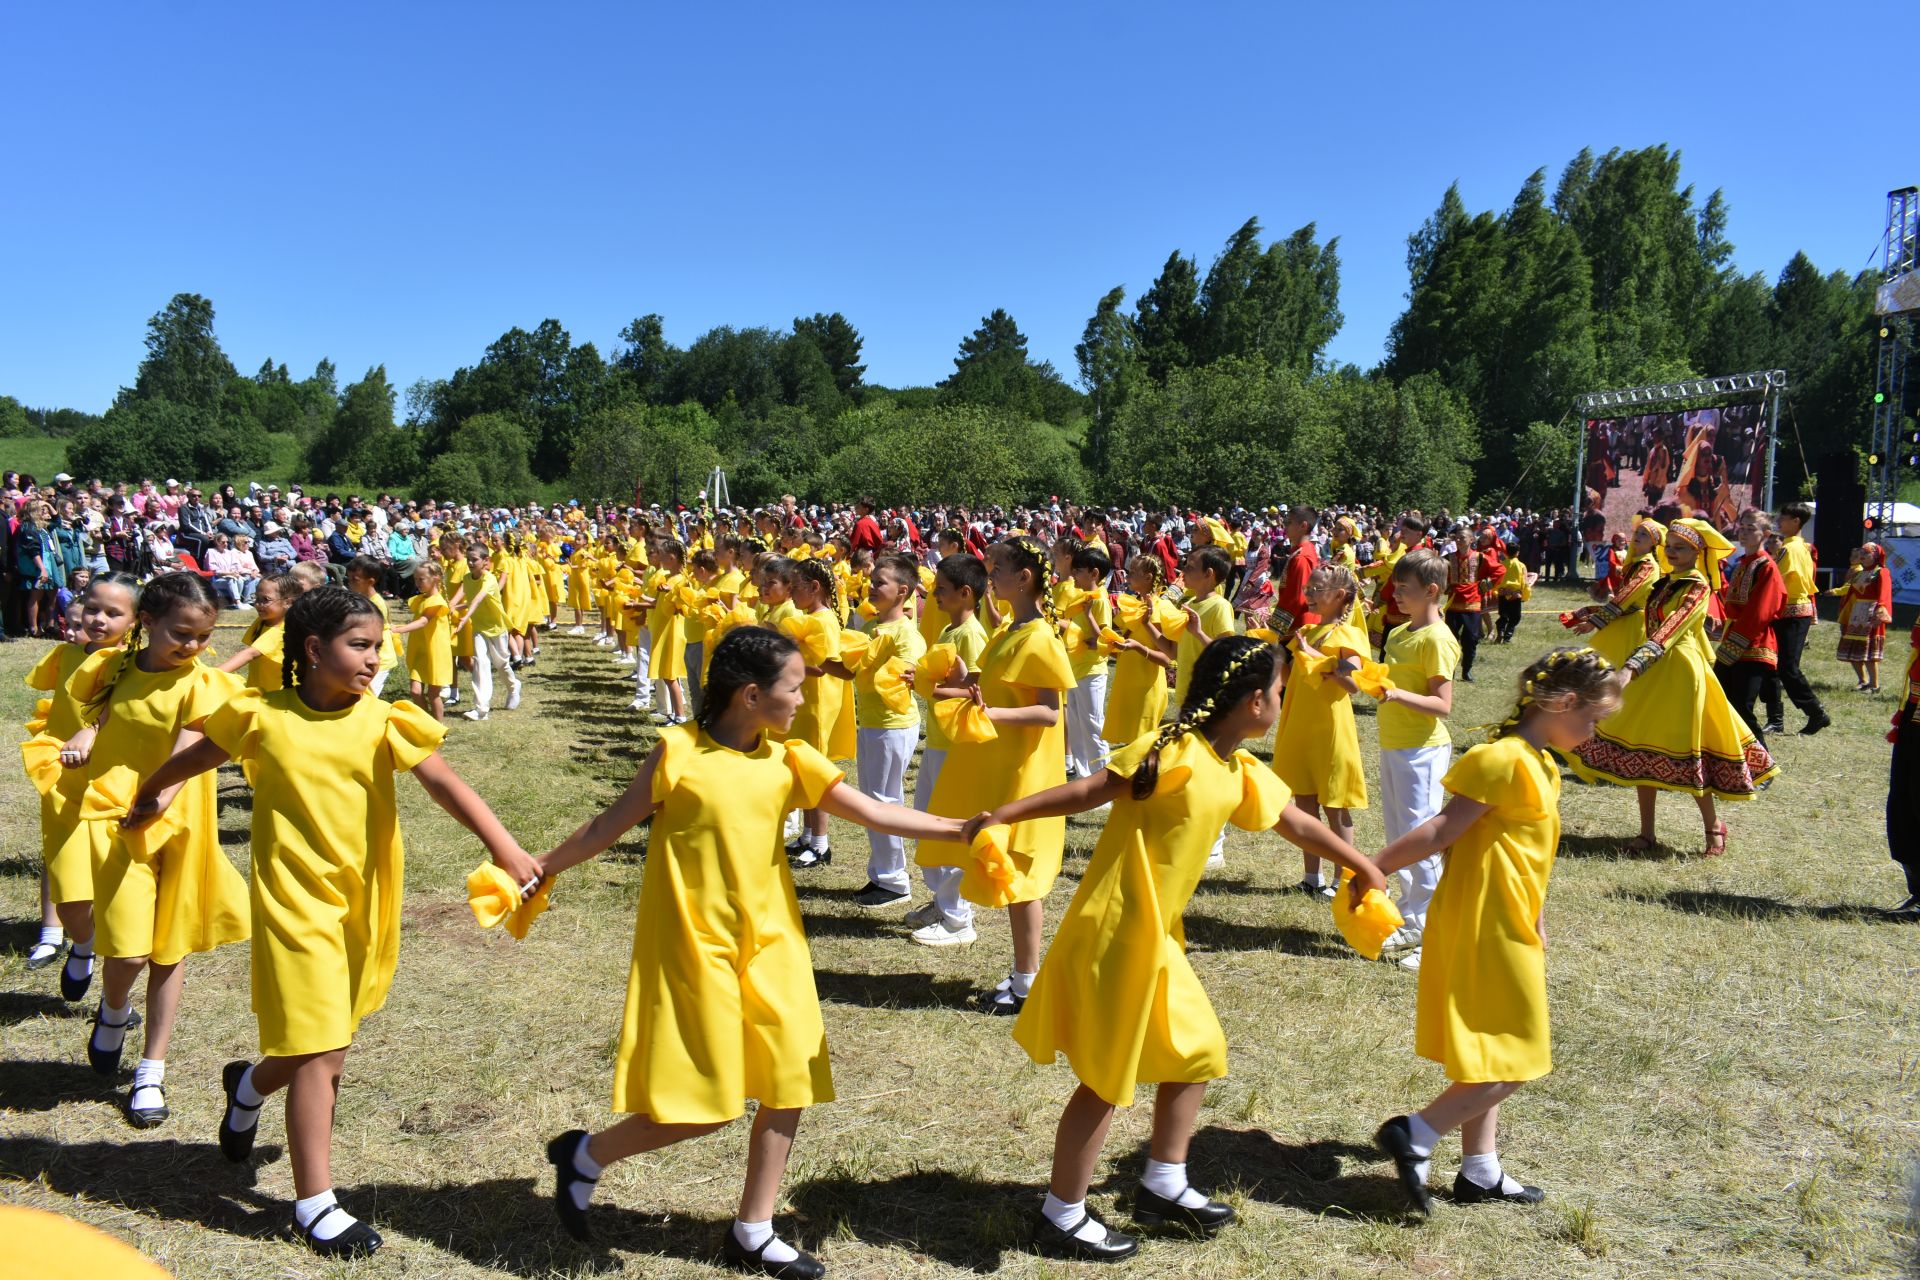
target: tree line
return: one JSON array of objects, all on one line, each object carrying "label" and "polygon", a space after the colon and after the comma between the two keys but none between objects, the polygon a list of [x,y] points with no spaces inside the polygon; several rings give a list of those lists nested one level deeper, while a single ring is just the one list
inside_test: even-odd
[{"label": "tree line", "polygon": [[379,365],[343,389],[329,360],[298,381],[281,362],[241,376],[219,346],[211,300],[181,293],[149,321],[146,358],[105,415],[30,409],[0,396],[0,434],[69,436],[69,470],[91,475],[225,478],[261,468],[277,435],[297,440],[307,479],[323,484],[408,489],[464,501],[521,502],[546,486],[586,499],[690,500],[714,466],[725,468],[735,502],[762,503],[788,492],[826,500],[877,492],[903,501],[997,503],[1048,495],[1203,506],[1349,500],[1460,510],[1472,502],[1559,503],[1569,482],[1576,433],[1563,417],[1581,390],[1774,367],[1788,370],[1801,449],[1782,449],[1782,491],[1798,490],[1802,455],[1848,465],[1866,430],[1872,350],[1871,274],[1822,273],[1800,253],[1773,279],[1734,270],[1725,197],[1683,186],[1679,152],[1659,147],[1575,156],[1549,194],[1545,169],[1533,173],[1505,209],[1471,212],[1454,186],[1407,241],[1408,301],[1376,369],[1329,362],[1325,349],[1341,328],[1339,243],[1310,224],[1271,240],[1252,217],[1233,232],[1202,273],[1197,257],[1175,250],[1130,307],[1123,285],[1099,298],[1075,348],[1078,388],[1032,354],[1013,316],[996,309],[958,343],[951,374],[933,387],[889,388],[866,382],[860,331],[838,311],[795,318],[790,328],[720,326],[677,348],[657,313],[633,319],[606,355],[552,319],[504,333],[470,365],[399,391]]}]

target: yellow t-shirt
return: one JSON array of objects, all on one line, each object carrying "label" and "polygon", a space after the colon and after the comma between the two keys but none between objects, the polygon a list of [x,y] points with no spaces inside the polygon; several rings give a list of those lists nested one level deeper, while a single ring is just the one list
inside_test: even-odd
[{"label": "yellow t-shirt", "polygon": [[1075,609],[1063,619],[1063,636],[1068,631],[1075,633],[1074,642],[1068,645],[1069,661],[1076,680],[1081,681],[1098,672],[1104,674],[1107,668],[1107,659],[1096,649],[1100,630],[1113,626],[1113,611],[1110,595],[1096,587],[1084,609]]},{"label": "yellow t-shirt", "polygon": [[[964,621],[950,625],[938,635],[936,643],[951,645],[970,672],[979,672],[989,638],[987,631],[976,613],[967,617]],[[930,717],[926,725],[927,738],[926,749],[946,751],[952,748],[953,742],[940,728],[937,720]]]},{"label": "yellow t-shirt", "polygon": [[[1194,666],[1206,646],[1192,632],[1190,628],[1179,637],[1176,653],[1176,683],[1174,701],[1176,708],[1184,707]],[[1233,606],[1217,591],[1191,604],[1201,619],[1210,638],[1217,639],[1234,631]]]},{"label": "yellow t-shirt", "polygon": [[[1437,621],[1416,629],[1409,623],[1396,628],[1386,638],[1384,654],[1393,685],[1410,693],[1427,696],[1432,678],[1456,679],[1461,647],[1444,622]],[[1412,710],[1396,703],[1382,703],[1377,710],[1378,741],[1382,750],[1415,749],[1452,743],[1443,719]]]},{"label": "yellow t-shirt", "polygon": [[508,629],[507,617],[500,599],[500,582],[490,570],[476,576],[470,574],[465,598],[470,604],[476,596],[485,595],[473,606],[470,616],[470,624],[474,634],[482,636],[495,636],[505,634]]},{"label": "yellow t-shirt", "polygon": [[1796,534],[1783,539],[1778,564],[1786,594],[1785,604],[1790,606],[1805,605],[1811,601],[1814,588],[1814,569],[1812,557],[1802,536]]},{"label": "yellow t-shirt", "polygon": [[881,698],[875,687],[875,676],[891,661],[897,659],[910,666],[916,663],[928,647],[911,620],[904,617],[896,621],[875,624],[869,633],[871,637],[866,656],[857,670],[854,683],[856,702],[856,726],[861,729],[909,729],[917,727],[920,721],[917,703],[909,696],[907,710],[895,712]]}]

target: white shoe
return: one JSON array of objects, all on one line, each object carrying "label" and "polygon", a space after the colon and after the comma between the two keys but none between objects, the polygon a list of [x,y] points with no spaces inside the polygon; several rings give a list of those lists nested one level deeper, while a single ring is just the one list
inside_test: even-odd
[{"label": "white shoe", "polygon": [[565,633],[570,636],[580,636],[584,634],[584,626],[573,626]]},{"label": "white shoe", "polygon": [[629,654],[620,653],[615,655],[614,662],[618,665],[629,666],[633,666],[637,665],[637,659],[633,656]]},{"label": "white shoe", "polygon": [[647,704],[642,699],[636,698],[629,705],[629,710],[636,713],[646,712],[649,708]]},{"label": "white shoe", "polygon": [[1339,880],[1324,884],[1320,891],[1320,896],[1331,899],[1337,895]]},{"label": "white shoe", "polygon": [[1211,854],[1205,863],[1205,870],[1211,871],[1223,868],[1226,862],[1223,850]]},{"label": "white shoe", "polygon": [[1397,961],[1399,967],[1411,971],[1418,971],[1421,966],[1421,952],[1419,948],[1415,948]]},{"label": "white shoe", "polygon": [[472,721],[484,721],[488,719],[489,715],[487,711],[480,710],[476,708],[462,713],[462,718]]},{"label": "white shoe", "polygon": [[674,717],[665,711],[653,710],[649,712],[648,719],[656,725],[666,725],[674,722]]},{"label": "white shoe", "polygon": [[521,704],[522,690],[523,686],[516,682],[510,688],[504,709],[510,711],[517,710]]},{"label": "white shoe", "polygon": [[943,920],[943,915],[937,903],[930,901],[908,911],[903,918],[903,922],[912,928],[917,929]]},{"label": "white shoe", "polygon": [[1418,926],[1408,924],[1396,929],[1383,944],[1383,950],[1398,950],[1417,949],[1421,942],[1423,930]]},{"label": "white shoe", "polygon": [[926,946],[939,947],[967,944],[976,940],[978,934],[971,924],[963,926],[957,930],[950,929],[942,918],[914,931],[910,936],[913,942]]}]

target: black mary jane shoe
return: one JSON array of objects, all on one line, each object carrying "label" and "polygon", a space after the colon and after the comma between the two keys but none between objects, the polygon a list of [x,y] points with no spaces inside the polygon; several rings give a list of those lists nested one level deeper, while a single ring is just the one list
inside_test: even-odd
[{"label": "black mary jane shoe", "polygon": [[62,997],[69,1002],[76,1003],[85,999],[92,982],[95,970],[99,967],[98,957],[86,957],[89,961],[87,973],[77,980],[70,975],[68,967],[73,957],[71,946],[69,947],[60,972],[60,988]]},{"label": "black mary jane shoe", "polygon": [[38,943],[31,949],[24,967],[29,972],[38,971],[64,958],[64,951],[56,944]]},{"label": "black mary jane shoe", "polygon": [[340,1205],[331,1206],[307,1227],[295,1226],[296,1232],[312,1251],[323,1258],[364,1258],[379,1250],[384,1242],[379,1233],[364,1221],[358,1221],[341,1233],[329,1239],[317,1239],[312,1231],[333,1214],[346,1212]]},{"label": "black mary jane shoe", "polygon": [[118,1071],[125,1045],[126,1036],[139,1026],[141,1019],[138,1012],[131,1013],[127,1022],[120,1027],[113,1028],[123,1030],[121,1046],[109,1052],[96,1046],[97,1030],[103,1025],[97,1008],[90,1021],[91,1028],[87,1044],[88,1061],[93,1070],[103,1077],[112,1078]]},{"label": "black mary jane shoe", "polygon": [[864,908],[877,909],[896,905],[910,900],[910,894],[904,891],[895,891],[874,883],[870,882],[854,895],[855,903]]},{"label": "black mary jane shoe", "polygon": [[[218,1135],[219,1146],[224,1156],[231,1162],[240,1163],[248,1159],[252,1151],[257,1131],[257,1115],[259,1107],[246,1108],[237,1102],[237,1087],[251,1064],[243,1059],[226,1063],[222,1075],[222,1084],[226,1100]],[[235,1128],[229,1123],[235,1111],[256,1113],[256,1124],[243,1129]]]},{"label": "black mary jane shoe", "polygon": [[[137,1129],[150,1129],[158,1127],[170,1117],[170,1110],[167,1104],[164,1085],[137,1086],[129,1092],[125,1113],[130,1124]],[[143,1087],[159,1093],[161,1101],[157,1107],[137,1108],[133,1106],[133,1098],[141,1092]]]},{"label": "black mary jane shoe", "polygon": [[1536,1186],[1522,1186],[1519,1191],[1509,1194],[1499,1189],[1482,1187],[1468,1179],[1462,1173],[1457,1175],[1453,1185],[1452,1196],[1454,1203],[1464,1205],[1498,1203],[1522,1205],[1537,1205],[1545,1199],[1545,1192]]},{"label": "black mary jane shoe", "polygon": [[575,1205],[570,1189],[579,1184],[596,1185],[598,1180],[586,1178],[574,1167],[573,1156],[588,1135],[585,1130],[575,1129],[563,1133],[547,1143],[546,1154],[555,1171],[554,1203],[557,1215],[563,1227],[571,1237],[582,1242],[590,1241],[591,1235],[586,1209]]},{"label": "black mary jane shoe", "polygon": [[1023,1008],[1027,997],[1015,994],[1009,986],[984,992],[978,999],[978,1004],[981,1011],[991,1016],[1017,1016]]},{"label": "black mary jane shoe", "polygon": [[1429,1158],[1414,1153],[1409,1121],[1406,1116],[1396,1116],[1383,1123],[1374,1136],[1378,1147],[1393,1160],[1400,1185],[1408,1196],[1415,1211],[1422,1216],[1432,1216],[1432,1197],[1420,1168]]},{"label": "black mary jane shoe", "polygon": [[1235,1220],[1237,1215],[1231,1206],[1208,1198],[1205,1204],[1190,1208],[1142,1187],[1137,1187],[1130,1215],[1135,1223],[1148,1228],[1172,1228],[1208,1236],[1215,1234]]},{"label": "black mary jane shoe", "polygon": [[768,1261],[764,1256],[767,1249],[780,1237],[776,1234],[756,1250],[750,1250],[740,1243],[731,1226],[725,1230],[722,1252],[723,1258],[728,1265],[738,1270],[792,1280],[818,1280],[826,1274],[825,1266],[805,1251],[789,1242],[788,1247],[793,1248],[798,1256],[783,1262]]},{"label": "black mary jane shoe", "polygon": [[832,863],[832,849],[820,850],[807,846],[789,857],[791,869],[804,870]]},{"label": "black mary jane shoe", "polygon": [[[1134,1238],[1114,1230],[1090,1210],[1071,1230],[1064,1230],[1043,1215],[1038,1213],[1032,1243],[1042,1255],[1060,1259],[1112,1263],[1130,1257],[1138,1251],[1139,1242]],[[1102,1235],[1095,1239],[1083,1239],[1077,1233],[1089,1219],[1102,1228]]]}]

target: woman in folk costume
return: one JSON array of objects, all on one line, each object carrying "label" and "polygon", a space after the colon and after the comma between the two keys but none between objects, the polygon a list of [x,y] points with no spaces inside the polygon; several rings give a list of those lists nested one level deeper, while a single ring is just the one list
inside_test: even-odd
[{"label": "woman in folk costume", "polygon": [[1655,584],[1671,571],[1665,552],[1666,526],[1645,518],[1636,525],[1619,585],[1601,602],[1562,615],[1562,623],[1575,633],[1589,637],[1587,644],[1618,669],[1645,638],[1643,607]]},{"label": "woman in folk costume", "polygon": [[1656,433],[1649,447],[1642,474],[1642,486],[1644,501],[1648,507],[1658,507],[1664,498],[1666,489],[1672,478],[1672,454],[1663,434]]},{"label": "woman in folk costume", "polygon": [[1721,565],[1733,545],[1707,523],[1689,518],[1674,521],[1667,531],[1666,552],[1673,571],[1654,585],[1643,607],[1645,638],[1622,663],[1623,696],[1620,710],[1597,727],[1594,736],[1569,755],[1569,764],[1582,779],[1637,788],[1641,829],[1628,848],[1641,853],[1655,846],[1655,806],[1658,790],[1678,791],[1694,797],[1705,825],[1707,854],[1724,853],[1729,829],[1717,817],[1716,800],[1747,800],[1778,773],[1769,753],[1738,718],[1713,672],[1714,649],[1705,632],[1711,600],[1722,584]]},{"label": "woman in folk costume", "polygon": [[1748,729],[1765,745],[1760,722],[1755,718],[1754,703],[1778,671],[1778,648],[1772,627],[1786,600],[1783,576],[1763,545],[1773,526],[1766,513],[1750,512],[1739,523],[1742,555],[1726,582],[1721,599],[1725,617],[1716,649],[1716,674]]},{"label": "woman in folk costume", "polygon": [[1879,665],[1884,653],[1886,627],[1891,620],[1892,580],[1886,565],[1886,550],[1881,544],[1869,542],[1860,549],[1860,567],[1836,594],[1842,595],[1840,618],[1841,633],[1837,654],[1838,660],[1853,665],[1858,681],[1856,691],[1879,693]]}]

